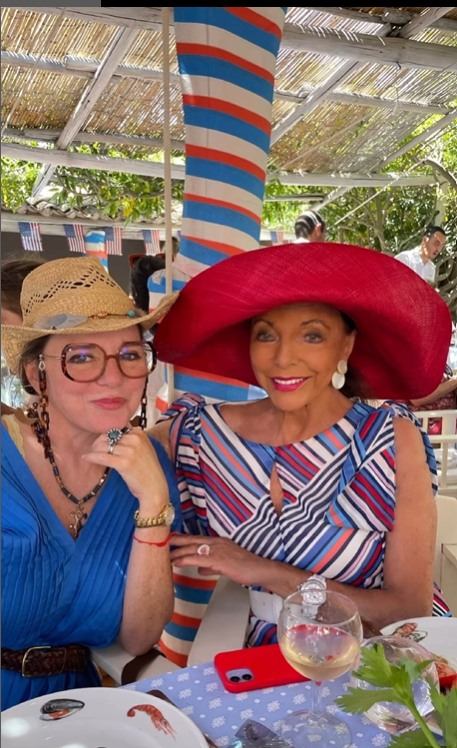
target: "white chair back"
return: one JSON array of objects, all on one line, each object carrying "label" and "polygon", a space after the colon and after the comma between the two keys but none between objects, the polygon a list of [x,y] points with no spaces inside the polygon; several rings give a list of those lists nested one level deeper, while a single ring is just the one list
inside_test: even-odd
[{"label": "white chair back", "polygon": [[[247,589],[221,575],[216,585],[190,650],[188,664],[191,665],[212,660],[219,651],[242,648],[244,644],[249,614],[249,593]],[[135,658],[124,649],[118,641],[108,648],[92,648],[91,653],[93,661],[102,671],[110,676],[117,685],[127,683],[148,677],[153,678],[180,668],[177,665],[160,655],[151,661],[147,655]]]},{"label": "white chair back", "polygon": [[457,497],[437,493],[436,497],[437,507],[437,529],[434,566],[434,579],[438,584],[454,616],[457,616]]}]

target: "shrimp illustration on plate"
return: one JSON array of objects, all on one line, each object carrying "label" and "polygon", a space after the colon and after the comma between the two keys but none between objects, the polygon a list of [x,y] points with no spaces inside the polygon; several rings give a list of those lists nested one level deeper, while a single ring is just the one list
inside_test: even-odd
[{"label": "shrimp illustration on plate", "polygon": [[159,709],[149,704],[139,704],[130,708],[127,713],[128,718],[136,716],[136,712],[144,712],[148,714],[154,726],[159,730],[170,735],[175,736],[175,731]]},{"label": "shrimp illustration on plate", "polygon": [[414,641],[419,642],[427,636],[426,632],[419,630],[416,622],[406,622],[396,627],[392,634],[394,636],[412,639]]}]

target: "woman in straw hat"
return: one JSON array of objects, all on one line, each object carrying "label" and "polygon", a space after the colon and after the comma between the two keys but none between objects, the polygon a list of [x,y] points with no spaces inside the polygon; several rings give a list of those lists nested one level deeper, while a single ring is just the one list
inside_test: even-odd
[{"label": "woman in straw hat", "polygon": [[131,300],[95,259],[75,258],[48,262],[26,275],[21,292],[22,325],[2,325],[2,348],[9,367],[34,389],[40,399],[26,415],[19,411],[2,417],[2,710],[34,696],[70,688],[101,685],[87,648],[111,645],[117,637],[132,654],[146,653],[156,642],[174,606],[169,551],[170,528],[179,499],[171,463],[160,445],[144,433],[144,417],[139,428],[131,428],[130,421],[140,406],[144,414],[146,381],[155,364],[155,352],[144,336],[160,313],[138,316]]},{"label": "woman in straw hat", "polygon": [[[358,605],[362,618],[377,628],[406,617],[431,615],[434,596],[432,575],[436,518],[434,495],[437,489],[435,459],[428,438],[406,406],[372,407],[366,399],[419,397],[437,386],[445,363],[451,332],[451,319],[444,301],[422,279],[392,258],[362,247],[327,243],[309,243],[306,253],[295,243],[238,254],[215,265],[190,280],[160,324],[154,340],[160,358],[165,362],[235,378],[262,387],[267,397],[247,403],[206,404],[199,398],[186,397],[176,402],[153,432],[173,445],[186,534],[174,536],[172,557],[175,567],[197,566],[202,574],[222,574],[250,588],[252,613],[247,642],[254,645],[275,641],[275,626],[282,599],[309,579],[349,595]],[[450,613],[437,593],[434,613]]]}]

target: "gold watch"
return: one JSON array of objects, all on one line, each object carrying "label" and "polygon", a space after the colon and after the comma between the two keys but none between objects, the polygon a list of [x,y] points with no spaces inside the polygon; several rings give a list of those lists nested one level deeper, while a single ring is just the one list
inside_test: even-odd
[{"label": "gold watch", "polygon": [[136,528],[146,528],[160,526],[171,526],[175,517],[175,511],[174,507],[171,503],[167,503],[157,516],[149,517],[139,517],[139,510],[135,511],[134,516],[134,520]]}]

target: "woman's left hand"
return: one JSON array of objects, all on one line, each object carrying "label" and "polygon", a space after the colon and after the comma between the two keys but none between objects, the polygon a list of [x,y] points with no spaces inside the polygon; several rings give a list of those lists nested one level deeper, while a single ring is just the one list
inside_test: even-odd
[{"label": "woman's left hand", "polygon": [[270,562],[243,548],[228,538],[202,536],[174,533],[171,540],[171,561],[177,567],[196,566],[202,576],[217,574],[223,575],[238,583],[245,585],[259,584],[261,568]]}]

